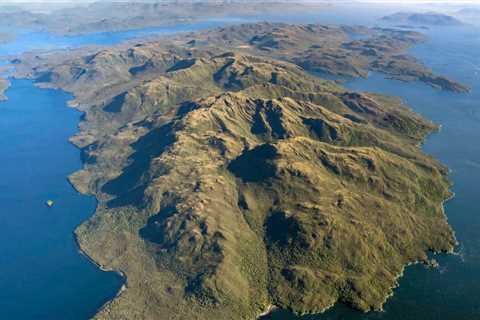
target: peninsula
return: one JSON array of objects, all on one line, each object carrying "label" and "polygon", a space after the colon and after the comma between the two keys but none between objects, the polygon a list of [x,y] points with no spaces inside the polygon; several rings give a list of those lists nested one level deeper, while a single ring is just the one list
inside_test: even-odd
[{"label": "peninsula", "polygon": [[318,313],[341,301],[363,311],[380,310],[408,263],[429,261],[427,251],[452,252],[456,240],[443,211],[443,202],[450,197],[447,168],[421,151],[419,144],[438,127],[410,110],[396,98],[369,93],[351,92],[337,83],[312,75],[319,72],[347,76],[365,76],[372,70],[406,81],[421,81],[444,90],[463,92],[469,88],[432,72],[404,51],[425,39],[420,33],[399,30],[261,23],[228,27],[105,48],[87,48],[60,53],[27,54],[16,60],[16,76],[34,78],[39,86],[61,88],[76,95],[71,105],[84,112],[79,133],[70,140],[81,149],[84,168],[69,177],[79,192],[95,195],[99,202],[95,215],[75,231],[82,250],[105,269],[120,270],[126,277],[125,290],[98,312],[97,319],[254,319],[274,305],[301,313]]}]

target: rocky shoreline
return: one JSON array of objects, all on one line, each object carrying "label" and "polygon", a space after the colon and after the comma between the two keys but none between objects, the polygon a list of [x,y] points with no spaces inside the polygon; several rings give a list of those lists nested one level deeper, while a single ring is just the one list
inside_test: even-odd
[{"label": "rocky shoreline", "polygon": [[[68,104],[84,113],[79,133],[70,140],[81,149],[84,168],[69,178],[79,192],[95,195],[99,203],[94,216],[78,227],[75,233],[81,252],[105,270],[119,270],[129,284],[97,314],[97,319],[124,317],[154,318],[160,316],[250,319],[275,305],[302,314],[327,309],[340,299],[363,311],[380,310],[407,264],[427,260],[425,250],[451,251],[456,240],[446,220],[441,203],[448,197],[447,169],[421,151],[417,146],[436,126],[405,108],[394,99],[378,95],[349,92],[335,83],[310,76],[296,64],[276,56],[291,51],[292,30],[306,33],[308,37],[331,32],[328,28],[261,24],[254,28],[265,31],[250,37],[251,49],[232,52],[232,48],[245,42],[228,29],[173,38],[166,47],[153,43],[102,51],[85,56],[70,56],[54,65],[50,56],[40,63],[21,65],[18,71],[36,79],[39,85],[59,88],[73,93],[76,99]],[[206,38],[219,45],[216,51],[209,46],[192,46],[191,37],[200,43]],[[330,68],[347,63],[342,55]],[[247,35],[254,27],[242,26]]]}]

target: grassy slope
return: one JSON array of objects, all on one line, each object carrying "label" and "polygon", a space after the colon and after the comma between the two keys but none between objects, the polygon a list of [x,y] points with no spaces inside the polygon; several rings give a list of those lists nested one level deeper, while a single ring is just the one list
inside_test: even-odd
[{"label": "grassy slope", "polygon": [[[77,229],[81,249],[106,268],[120,270],[127,276],[127,289],[97,314],[98,319],[251,319],[274,304],[301,312],[318,312],[340,299],[362,310],[380,308],[406,263],[426,260],[426,250],[452,250],[455,239],[442,210],[442,203],[449,195],[445,168],[421,152],[418,145],[436,126],[403,107],[397,98],[348,92],[333,82],[321,80],[306,73],[292,57],[305,58],[312,52],[323,55],[316,64],[329,59],[328,70],[365,70],[416,43],[418,34],[391,35],[390,31],[354,30],[375,34],[368,44],[350,43],[346,30],[319,26],[295,26],[260,24],[229,28],[173,38],[160,44],[156,42],[103,50],[93,54],[63,58],[52,66],[55,55],[39,60],[34,76],[41,85],[61,87],[77,95],[73,105],[85,112],[80,133],[71,140],[82,149],[85,168],[69,177],[79,191],[93,194],[100,200],[95,216]],[[369,49],[361,59],[349,59],[366,45],[380,55],[371,61]],[[337,57],[321,51],[322,47],[344,48]]]},{"label": "grassy slope", "polygon": [[82,51],[68,54],[44,54],[40,61],[35,55],[27,54],[22,58],[22,63],[17,65],[17,73],[21,75],[35,68],[37,74],[42,70],[54,72],[51,82],[78,93],[79,99],[91,103],[93,98],[91,93],[108,94],[110,89],[123,82],[126,86],[136,84],[135,80],[151,79],[177,59],[209,57],[229,51],[287,61],[295,64],[310,72],[317,72],[349,77],[366,77],[370,71],[381,72],[393,78],[405,81],[421,81],[439,89],[460,92],[469,91],[468,87],[453,80],[435,74],[420,62],[405,52],[412,46],[426,40],[424,35],[411,31],[358,27],[345,27],[314,25],[292,25],[277,23],[259,23],[238,25],[199,32],[174,36],[156,41],[127,46],[122,45],[114,49],[109,48],[93,54],[87,59],[79,59],[84,56]]},{"label": "grassy slope", "polygon": [[[212,31],[204,36],[203,45],[219,45],[243,50],[250,53],[266,55],[290,61],[310,71],[350,77],[367,77],[370,70],[385,73],[393,78],[408,81],[421,81],[439,89],[457,92],[465,92],[469,90],[467,86],[442,76],[436,75],[413,57],[404,53],[407,49],[426,40],[425,36],[417,32],[377,28],[324,26],[320,25],[296,25],[263,23],[259,25],[246,25],[234,26]],[[201,46],[203,37],[192,36]],[[360,39],[352,39],[352,35],[360,36]]]},{"label": "grassy slope", "polygon": [[[147,121],[126,126],[93,152],[97,161],[71,179],[81,190],[104,185],[95,191],[103,201],[93,219],[80,227],[77,232],[82,249],[106,267],[122,270],[128,277],[127,290],[100,313],[97,318],[143,318],[250,319],[273,303],[300,312],[318,312],[340,299],[362,310],[379,309],[406,263],[426,260],[426,250],[452,250],[454,243],[453,234],[444,217],[441,204],[449,195],[445,169],[432,159],[422,154],[417,145],[435,126],[400,106],[396,100],[378,96],[349,93],[331,83],[316,80],[292,65],[239,55],[229,55],[199,62],[169,75],[170,80],[204,74],[197,81],[215,95],[188,104],[175,102],[163,112],[150,115]],[[107,169],[115,160],[127,164],[121,172]],[[119,154],[130,144],[133,148],[128,161]],[[272,83],[272,71],[281,75],[282,85]],[[155,87],[161,93],[171,86]],[[236,93],[222,93],[228,88]],[[124,112],[132,107],[126,102]]]}]

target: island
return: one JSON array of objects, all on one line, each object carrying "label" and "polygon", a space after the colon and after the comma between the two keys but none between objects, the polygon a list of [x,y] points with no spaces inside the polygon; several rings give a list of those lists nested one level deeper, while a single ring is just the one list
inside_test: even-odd
[{"label": "island", "polygon": [[446,14],[434,12],[419,13],[399,12],[394,14],[383,17],[381,21],[392,23],[399,23],[408,25],[410,24],[414,25],[431,26],[460,26],[464,24],[462,21],[452,16]]},{"label": "island", "polygon": [[408,264],[419,262],[432,264],[427,252],[452,252],[457,241],[444,213],[443,204],[451,195],[447,168],[421,150],[420,143],[439,126],[411,111],[398,98],[346,90],[336,81],[323,80],[318,73],[364,77],[372,70],[406,81],[421,81],[441,89],[462,92],[468,90],[464,85],[437,75],[405,52],[425,38],[417,32],[388,29],[261,23],[240,25],[107,47],[25,54],[16,61],[16,77],[32,77],[38,86],[66,90],[76,97],[69,104],[84,113],[79,133],[70,139],[81,151],[84,168],[68,177],[78,191],[98,198],[96,213],[75,231],[80,248],[105,270],[117,270],[125,276],[125,289],[98,312],[94,319],[254,319],[275,306],[301,314],[322,312],[339,301],[363,311],[380,310]]}]

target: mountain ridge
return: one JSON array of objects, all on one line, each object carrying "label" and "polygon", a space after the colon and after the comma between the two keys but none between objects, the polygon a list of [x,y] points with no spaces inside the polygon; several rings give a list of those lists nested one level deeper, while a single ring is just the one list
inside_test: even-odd
[{"label": "mountain ridge", "polygon": [[[22,62],[17,72],[37,79],[37,85],[62,88],[76,94],[71,104],[84,113],[78,134],[70,140],[81,149],[84,168],[68,178],[79,192],[95,195],[99,202],[95,215],[76,229],[78,242],[83,251],[105,269],[121,271],[126,277],[125,290],[100,310],[95,319],[153,319],[163,317],[174,319],[250,319],[258,317],[273,305],[300,313],[318,313],[340,301],[364,311],[380,310],[406,265],[415,262],[428,263],[427,251],[451,252],[456,242],[443,211],[442,202],[450,197],[447,168],[421,151],[419,144],[438,127],[405,107],[398,99],[370,93],[350,92],[337,83],[313,76],[283,55],[300,43],[308,49],[314,33],[333,36],[339,29],[317,26],[262,25],[267,36],[250,37],[253,25],[241,27],[245,35],[223,30],[181,36],[161,46],[155,43],[137,45],[66,57],[53,66],[49,56]],[[405,47],[411,40],[400,39],[389,44],[385,50]],[[245,44],[245,39],[254,40],[255,46],[273,48],[266,50],[237,47]],[[338,35],[326,42],[336,43]]]},{"label": "mountain ridge", "polygon": [[25,54],[16,65],[18,75],[27,75],[33,71],[37,75],[45,69],[45,76],[55,76],[60,78],[49,82],[58,82],[64,78],[72,83],[60,84],[74,89],[80,85],[86,85],[93,80],[103,81],[101,87],[105,87],[105,81],[128,82],[146,79],[171,67],[180,60],[187,60],[193,58],[207,58],[227,52],[234,52],[291,62],[310,72],[317,72],[346,77],[367,77],[369,72],[380,72],[392,78],[404,81],[420,81],[439,89],[461,93],[470,91],[469,87],[450,79],[435,74],[418,60],[406,53],[409,48],[426,40],[426,36],[418,32],[379,28],[313,25],[291,25],[283,23],[266,23],[243,24],[169,37],[161,37],[157,40],[104,48],[104,50],[90,49],[92,53],[85,57],[85,49],[74,51],[66,55],[62,53],[42,54],[42,59],[38,59],[38,54]]}]

